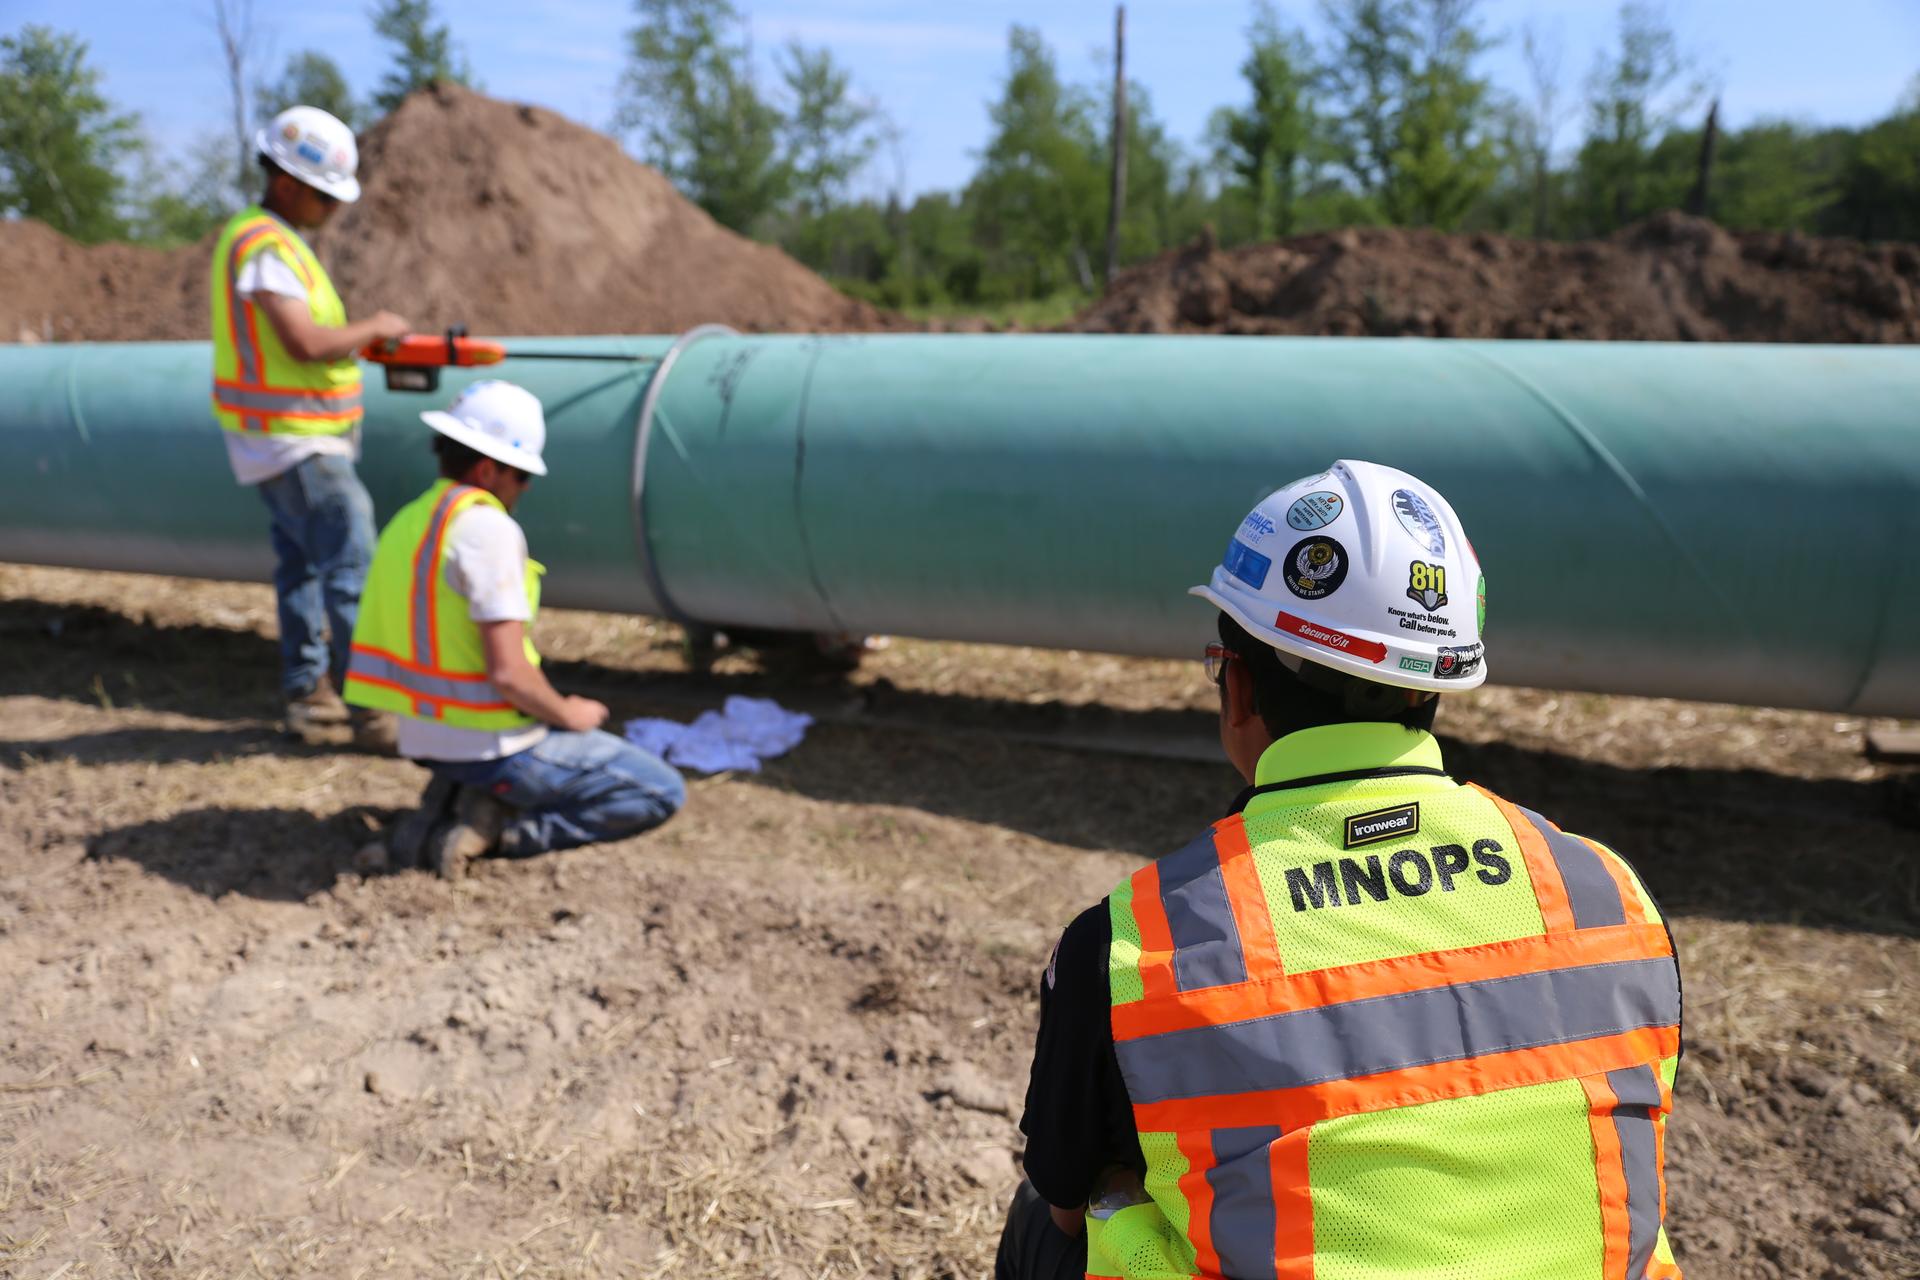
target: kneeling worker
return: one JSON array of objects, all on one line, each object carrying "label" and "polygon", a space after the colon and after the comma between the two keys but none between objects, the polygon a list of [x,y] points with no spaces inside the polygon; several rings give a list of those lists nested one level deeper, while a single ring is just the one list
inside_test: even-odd
[{"label": "kneeling worker", "polygon": [[1221,745],[1247,785],[1226,817],[1185,847],[1141,868],[1065,930],[1042,983],[1040,1024],[1025,1117],[1026,1169],[1001,1242],[996,1276],[1294,1278],[1355,1275],[1506,1280],[1539,1276],[1678,1277],[1665,1232],[1664,1133],[1680,1046],[1680,977],[1670,936],[1650,895],[1622,858],[1529,810],[1447,776],[1432,729],[1438,694],[1483,683],[1484,591],[1478,561],[1450,504],[1410,474],[1345,460],[1269,496],[1245,520],[1201,595],[1220,610],[1206,668],[1219,687]]},{"label": "kneeling worker", "polygon": [[352,645],[345,692],[347,702],[397,713],[399,753],[428,767],[434,776],[422,801],[426,860],[442,877],[459,878],[469,860],[496,846],[509,856],[524,856],[637,834],[667,821],[685,802],[681,776],[663,761],[598,728],[610,713],[598,700],[559,694],[543,674],[529,632],[538,611],[541,566],[529,558],[524,533],[510,515],[536,475],[544,475],[545,422],[539,400],[520,386],[491,379],[473,384],[446,410],[420,415],[435,432],[440,479],[394,517],[379,536]]}]

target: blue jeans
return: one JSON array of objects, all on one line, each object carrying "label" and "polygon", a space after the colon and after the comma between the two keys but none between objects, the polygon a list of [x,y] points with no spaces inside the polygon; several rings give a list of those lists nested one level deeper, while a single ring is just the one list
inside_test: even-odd
[{"label": "blue jeans", "polygon": [[511,856],[526,856],[639,834],[665,822],[685,804],[686,788],[680,773],[655,756],[606,731],[576,732],[554,730],[541,742],[524,751],[496,760],[467,762],[419,761],[437,776],[488,792],[519,812],[502,830],[500,851]]},{"label": "blue jeans", "polygon": [[289,699],[306,695],[330,672],[336,690],[344,683],[353,629],[375,544],[373,504],[349,457],[314,454],[286,471],[256,486],[270,513],[272,541],[278,561],[274,576],[278,606],[283,692]]}]

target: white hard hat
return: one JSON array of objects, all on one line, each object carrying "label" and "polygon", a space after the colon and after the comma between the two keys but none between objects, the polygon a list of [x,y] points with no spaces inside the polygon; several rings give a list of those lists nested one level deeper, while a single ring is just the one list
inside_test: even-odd
[{"label": "white hard hat", "polygon": [[445,411],[431,410],[420,413],[421,419],[432,429],[488,457],[536,476],[548,474],[542,456],[546,435],[542,405],[532,393],[515,384],[491,378],[470,384]]},{"label": "white hard hat", "polygon": [[1324,473],[1298,481],[1268,496],[1245,518],[1208,584],[1190,589],[1234,618],[1248,633],[1276,649],[1291,668],[1304,659],[1372,682],[1433,692],[1471,689],[1483,683],[1487,674],[1482,640],[1485,600],[1481,567],[1454,510],[1437,491],[1405,472],[1365,461],[1340,460]]},{"label": "white hard hat", "polygon": [[359,199],[360,187],[356,177],[358,156],[354,133],[345,123],[323,109],[307,106],[293,106],[277,114],[269,124],[257,132],[255,139],[257,150],[294,178],[347,204]]}]

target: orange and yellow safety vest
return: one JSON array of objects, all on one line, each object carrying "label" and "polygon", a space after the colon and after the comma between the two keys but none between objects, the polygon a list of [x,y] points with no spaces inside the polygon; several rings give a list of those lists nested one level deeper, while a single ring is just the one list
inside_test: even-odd
[{"label": "orange and yellow safety vest", "polygon": [[1266,752],[1248,805],[1182,850],[1140,869],[1111,895],[1110,993],[1113,1040],[1145,1155],[1148,1203],[1089,1218],[1089,1276],[1225,1276],[1238,1280],[1373,1280],[1415,1276],[1485,1280],[1657,1280],[1679,1276],[1665,1237],[1664,1135],[1680,1041],[1680,977],[1667,928],[1634,872],[1606,847],[1566,834],[1539,815],[1445,776],[1433,737],[1390,724],[1350,724],[1292,733]]},{"label": "orange and yellow safety vest", "polygon": [[[467,601],[446,583],[443,568],[448,530],[460,514],[478,503],[503,509],[499,500],[485,490],[443,479],[397,513],[379,535],[356,621],[343,697],[350,703],[459,727],[499,731],[527,727],[537,722],[508,703],[490,681],[479,627],[471,618]],[[533,616],[538,616],[541,565],[529,558],[525,585]],[[538,666],[540,657],[532,642],[530,617],[524,646],[529,661]]]},{"label": "orange and yellow safety vest", "polygon": [[316,324],[334,329],[346,325],[345,306],[313,251],[288,224],[256,205],[237,213],[225,226],[214,251],[210,282],[214,360],[212,403],[218,425],[227,431],[279,435],[333,435],[351,430],[363,417],[361,372],[352,356],[329,362],[303,362],[291,356],[252,299],[238,294],[237,283],[245,264],[258,253],[275,252],[297,273],[307,290],[308,312]]}]

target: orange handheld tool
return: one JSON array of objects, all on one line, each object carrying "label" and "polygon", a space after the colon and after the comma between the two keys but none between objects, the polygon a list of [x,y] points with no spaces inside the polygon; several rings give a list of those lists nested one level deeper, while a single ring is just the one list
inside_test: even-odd
[{"label": "orange handheld tool", "polygon": [[442,336],[415,334],[366,346],[360,353],[365,360],[383,366],[388,390],[426,392],[438,389],[440,368],[494,365],[510,359],[609,361],[628,363],[651,363],[654,358],[610,353],[509,351],[501,342],[468,337],[464,326],[454,326]]}]

